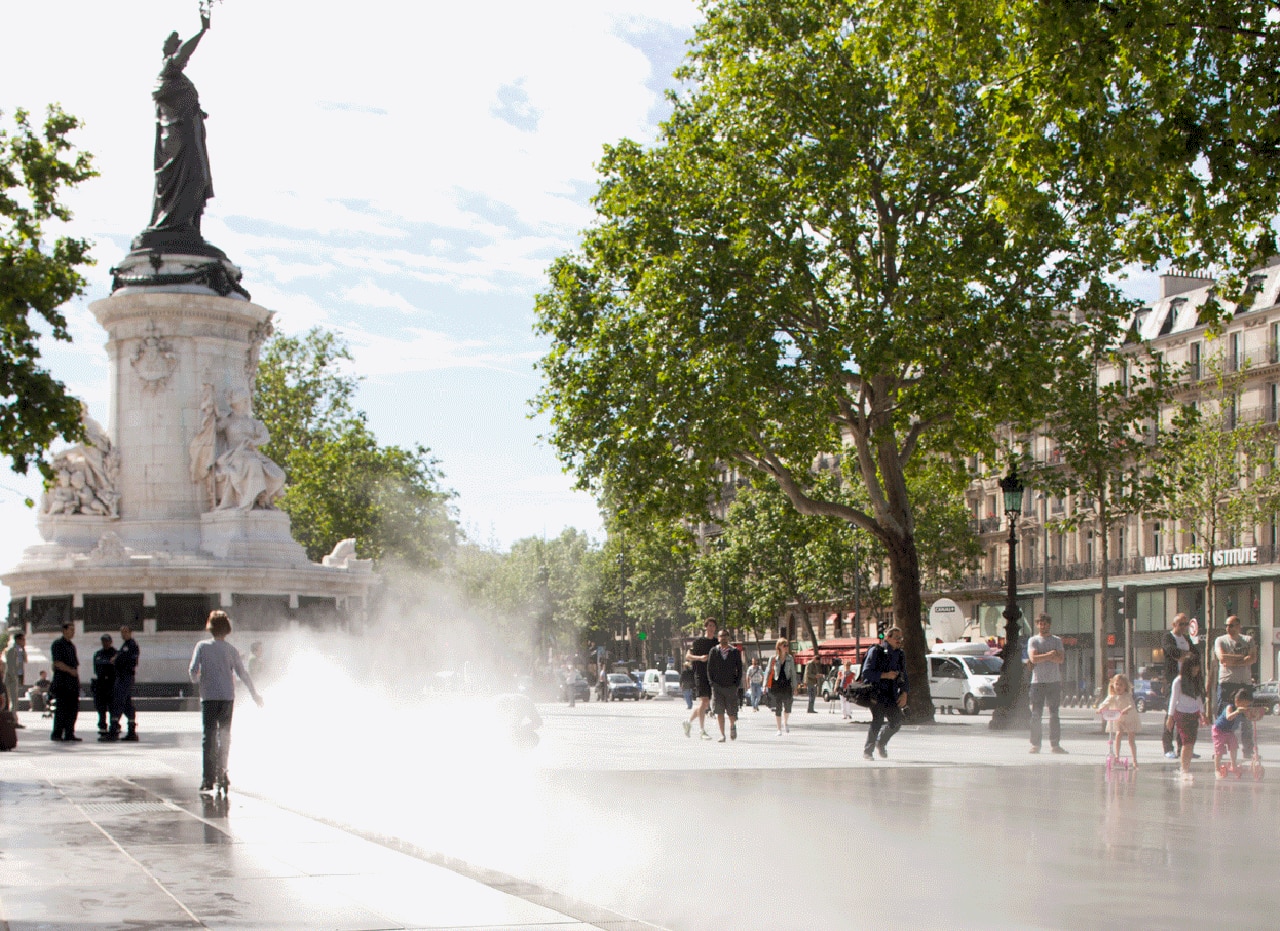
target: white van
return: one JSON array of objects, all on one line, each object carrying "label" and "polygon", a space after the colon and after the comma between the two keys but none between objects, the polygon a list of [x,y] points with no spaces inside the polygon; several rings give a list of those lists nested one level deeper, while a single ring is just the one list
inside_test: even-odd
[{"label": "white van", "polygon": [[670,670],[663,672],[656,669],[650,669],[645,672],[642,686],[644,697],[650,698],[681,695],[680,682],[680,675],[678,671]]},{"label": "white van", "polygon": [[994,708],[996,704],[995,684],[1001,671],[1002,660],[999,656],[989,655],[990,649],[986,643],[959,642],[946,644],[937,644],[927,658],[931,696],[935,709],[962,710],[964,714],[975,715],[981,710]]}]

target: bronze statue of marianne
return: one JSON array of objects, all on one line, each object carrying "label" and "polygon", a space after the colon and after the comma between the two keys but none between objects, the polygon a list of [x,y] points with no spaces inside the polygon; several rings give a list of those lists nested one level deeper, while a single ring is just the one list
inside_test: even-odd
[{"label": "bronze statue of marianne", "polygon": [[204,255],[215,251],[204,242],[199,228],[206,201],[214,195],[205,132],[205,114],[201,108],[196,87],[184,73],[184,68],[211,23],[208,14],[202,11],[200,31],[184,43],[175,31],[163,43],[164,60],[152,95],[156,105],[156,123],[153,208],[149,227],[135,240],[134,248],[148,248],[163,252],[193,252]]}]

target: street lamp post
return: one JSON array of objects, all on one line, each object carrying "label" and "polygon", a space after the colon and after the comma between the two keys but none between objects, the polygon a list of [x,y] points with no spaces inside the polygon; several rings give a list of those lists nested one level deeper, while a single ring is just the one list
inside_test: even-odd
[{"label": "street lamp post", "polygon": [[1003,614],[1006,624],[1002,671],[995,686],[998,701],[990,723],[991,729],[1008,729],[1017,725],[1028,716],[1028,709],[1018,700],[1023,676],[1020,639],[1019,612],[1017,601],[1017,521],[1021,512],[1025,486],[1017,474],[1016,463],[1000,483],[1009,524],[1007,590],[1005,608]]},{"label": "street lamp post", "polygon": [[616,558],[619,574],[619,589],[621,624],[621,632],[624,642],[625,656],[628,661],[632,660],[631,649],[631,638],[627,627],[626,606],[626,579],[625,552],[620,551]]}]

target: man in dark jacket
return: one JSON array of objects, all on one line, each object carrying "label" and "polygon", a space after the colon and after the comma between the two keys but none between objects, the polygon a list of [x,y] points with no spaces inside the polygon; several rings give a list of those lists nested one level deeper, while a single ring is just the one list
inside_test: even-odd
[{"label": "man in dark jacket", "polygon": [[79,707],[80,684],[78,674],[78,658],[76,649],[72,641],[75,633],[75,626],[72,621],[62,625],[62,636],[53,641],[50,650],[54,671],[51,691],[55,704],[51,741],[78,742],[82,739],[75,735],[75,728]]},{"label": "man in dark jacket", "polygon": [[108,730],[108,715],[111,710],[114,693],[116,670],[114,662],[117,653],[110,634],[102,634],[101,639],[102,648],[94,653],[92,658],[94,675],[91,685],[94,707],[98,715],[99,740],[105,739]]},{"label": "man in dark jacket", "polygon": [[871,685],[871,706],[872,719],[864,748],[864,760],[874,760],[873,750],[877,750],[882,758],[887,758],[887,743],[902,725],[902,709],[908,702],[908,684],[904,654],[901,648],[903,637],[901,629],[893,626],[885,635],[884,642],[875,646],[867,653],[862,670],[862,679]]},{"label": "man in dark jacket", "polygon": [[707,657],[707,674],[711,686],[713,706],[721,735],[718,742],[725,742],[725,716],[728,715],[730,722],[729,738],[735,740],[737,735],[736,723],[738,715],[740,689],[743,677],[743,665],[741,652],[731,644],[729,631],[721,629],[718,636],[718,645],[712,648]]},{"label": "man in dark jacket", "polygon": [[[1174,616],[1170,630],[1164,632],[1161,645],[1163,649],[1165,686],[1167,696],[1175,678],[1179,675],[1179,659],[1190,651],[1193,645],[1189,635],[1190,623],[1186,614],[1180,612]],[[1175,759],[1180,755],[1181,739],[1177,737],[1178,748],[1175,752],[1175,729],[1161,728],[1163,748],[1166,758]]]}]

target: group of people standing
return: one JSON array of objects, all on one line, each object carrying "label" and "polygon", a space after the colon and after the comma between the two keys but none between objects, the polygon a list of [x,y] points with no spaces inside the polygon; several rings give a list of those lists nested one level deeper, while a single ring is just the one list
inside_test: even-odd
[{"label": "group of people standing", "polygon": [[1167,678],[1171,681],[1170,695],[1163,742],[1165,757],[1179,760],[1182,779],[1192,779],[1191,765],[1200,727],[1211,723],[1215,766],[1228,754],[1234,768],[1238,749],[1248,758],[1256,754],[1251,667],[1257,658],[1256,643],[1242,633],[1239,616],[1229,616],[1226,621],[1226,632],[1214,641],[1213,656],[1217,666],[1217,682],[1211,719],[1206,706],[1208,695],[1202,661],[1188,633],[1191,623],[1184,614],[1178,613],[1163,640]]},{"label": "group of people standing", "polygon": [[[127,625],[120,628],[122,642],[119,648],[115,648],[110,634],[101,635],[101,648],[93,654],[94,678],[90,684],[98,719],[99,740],[105,743],[118,740],[137,741],[136,710],[133,701],[133,691],[140,650],[131,628]],[[121,736],[121,720],[128,720],[127,731]]]},{"label": "group of people standing", "polygon": [[[132,699],[140,650],[131,628],[127,625],[120,628],[122,643],[117,650],[109,633],[102,636],[102,647],[93,657],[94,674],[91,690],[98,715],[99,740],[105,741],[137,741],[136,710]],[[52,642],[50,652],[54,676],[50,682],[42,669],[41,678],[27,693],[34,710],[41,710],[47,703],[53,706],[51,740],[61,742],[81,742],[75,731],[79,712],[80,686],[78,653],[74,644],[75,622],[61,624],[61,635]],[[16,711],[23,687],[26,659],[26,634],[22,629],[9,630],[9,644],[4,655],[4,705],[11,711]],[[121,735],[121,721],[127,721],[127,731]],[[15,728],[26,727],[15,721]]]},{"label": "group of people standing", "polygon": [[[691,736],[695,722],[703,739],[713,739],[704,725],[709,710],[716,715],[722,743],[726,740],[725,717],[729,718],[728,740],[736,740],[740,696],[745,684],[753,709],[757,710],[763,694],[767,690],[775,715],[777,737],[789,732],[795,691],[800,682],[788,639],[778,638],[774,653],[763,667],[754,658],[749,668],[744,669],[741,652],[732,645],[729,630],[719,629],[715,618],[705,620],[703,636],[695,637],[686,654],[682,682],[692,711],[682,725],[686,737]],[[887,744],[901,726],[909,688],[902,645],[903,631],[895,627],[888,631],[883,642],[872,647],[864,659],[861,676],[870,691],[871,722],[864,749],[864,759],[873,760],[877,751],[882,758],[888,757]],[[810,710],[821,678],[817,661],[808,664],[804,681],[810,692]]]},{"label": "group of people standing", "polygon": [[[207,615],[205,628],[211,637],[196,644],[188,670],[191,680],[198,684],[201,703],[203,734],[203,762],[202,793],[228,789],[227,766],[235,692],[234,677],[239,677],[259,707],[264,703],[237,649],[225,640],[232,630],[229,616],[224,611],[216,610]],[[137,718],[133,694],[141,650],[130,626],[120,628],[121,644],[117,648],[110,634],[102,634],[101,647],[92,658],[94,674],[91,690],[98,719],[99,741],[138,741]],[[82,742],[76,731],[81,691],[79,658],[74,642],[76,627],[74,621],[62,624],[61,635],[51,643],[50,652],[54,673],[47,694],[53,705],[52,741]],[[26,657],[24,631],[13,630],[4,657],[4,704],[16,711]],[[253,658],[260,657],[260,645],[255,643]],[[122,722],[127,722],[127,730],[121,734]]]}]

